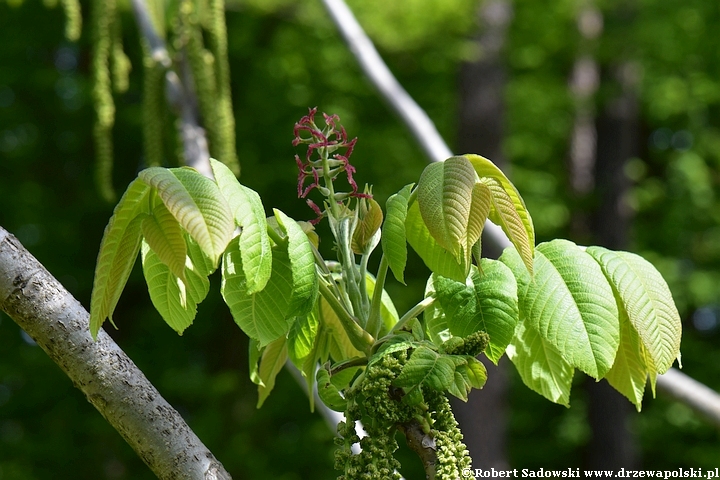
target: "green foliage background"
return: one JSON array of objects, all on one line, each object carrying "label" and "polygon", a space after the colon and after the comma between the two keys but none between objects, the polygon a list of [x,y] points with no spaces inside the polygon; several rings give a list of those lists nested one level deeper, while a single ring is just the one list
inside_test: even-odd
[{"label": "green foliage background", "polygon": [[[631,248],[652,261],[668,280],[684,321],[683,358],[686,373],[720,390],[720,210],[717,197],[720,166],[720,37],[720,3],[701,0],[598,1],[605,16],[605,32],[593,50],[605,71],[622,61],[632,61],[640,76],[641,142],[638,155],[625,170],[634,183],[628,201],[635,215]],[[0,224],[14,234],[88,308],[97,247],[113,206],[100,202],[93,185],[92,110],[90,103],[88,34],[76,45],[63,40],[63,14],[55,1],[0,1]],[[277,207],[299,221],[314,215],[296,196],[291,125],[312,106],[339,115],[350,134],[360,138],[353,158],[359,182],[370,182],[380,203],[404,185],[417,180],[426,160],[363,77],[317,0],[234,0],[228,6],[230,64],[242,182],[260,193],[267,208]],[[217,277],[193,327],[181,338],[172,333],[152,309],[138,264],[115,313],[120,329],[114,337],[237,479],[332,479],[332,434],[318,415],[310,415],[302,392],[286,372],[261,410],[255,410],[256,390],[247,377],[247,342],[220,301]],[[575,17],[579,3],[567,0],[550,3],[516,0],[505,53],[508,71],[505,153],[513,164],[510,173],[534,218],[539,242],[568,234],[570,214],[589,205],[569,202],[566,160],[574,109],[567,79],[579,47]],[[153,476],[51,361],[4,314],[0,314],[0,479],[141,479]],[[456,129],[458,64],[482,54],[470,40],[476,1],[409,0],[390,2],[356,0],[350,3],[399,79],[426,110],[452,145]],[[528,390],[513,376],[509,442],[512,465],[522,468],[581,467],[589,436],[586,391],[575,387],[570,410],[554,405]],[[641,414],[630,417],[642,447],[641,459],[645,468],[717,467],[718,433],[682,405],[660,398],[647,401]],[[128,92],[116,98],[118,111],[115,129],[115,187],[121,192],[142,167],[140,46],[127,2],[118,2],[123,16],[125,48],[135,67]],[[410,290],[389,286],[400,311],[412,305],[423,289],[427,274],[417,257],[411,257],[406,277]],[[599,111],[618,93],[613,82],[603,83],[596,100]],[[408,479],[421,475],[409,470]]]}]

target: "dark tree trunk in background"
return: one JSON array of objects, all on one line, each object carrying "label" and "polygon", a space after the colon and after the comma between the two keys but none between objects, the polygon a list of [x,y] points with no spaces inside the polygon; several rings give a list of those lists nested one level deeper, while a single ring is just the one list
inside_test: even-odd
[{"label": "dark tree trunk in background", "polygon": [[[512,15],[512,7],[508,0],[490,0],[482,3],[478,17],[480,33],[476,39],[482,56],[475,61],[462,64],[460,75],[460,97],[457,153],[477,153],[490,159],[506,171],[506,166],[502,155],[502,144],[504,124],[504,103],[505,71],[501,53],[505,40],[505,32]],[[483,357],[488,373],[488,382],[482,390],[472,392],[467,403],[453,400],[453,409],[459,422],[475,468],[489,468],[506,469],[509,465],[506,446],[507,400],[508,383],[507,358],[503,359],[497,367]],[[497,257],[501,252],[492,252],[485,248],[484,255]]]},{"label": "dark tree trunk in background", "polygon": [[[597,120],[597,159],[595,171],[596,192],[599,204],[593,216],[591,226],[595,243],[611,249],[627,249],[630,220],[630,211],[625,201],[630,183],[624,172],[625,163],[637,154],[638,136],[638,108],[635,92],[636,74],[632,64],[626,63],[617,68],[612,80],[622,85],[622,93],[607,104]],[[634,407],[605,381],[600,382],[588,381],[588,390],[590,394],[589,419],[593,434],[586,458],[588,468],[619,469],[633,469],[639,466],[638,455],[635,437],[629,426]]]}]

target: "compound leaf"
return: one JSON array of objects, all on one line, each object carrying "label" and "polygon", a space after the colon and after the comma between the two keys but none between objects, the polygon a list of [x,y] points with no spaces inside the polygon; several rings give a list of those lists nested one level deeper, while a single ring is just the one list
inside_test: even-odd
[{"label": "compound leaf", "polygon": [[566,240],[556,240],[539,245],[535,250],[534,273],[532,280],[515,248],[507,247],[500,259],[510,267],[517,279],[520,314],[541,336],[555,347],[569,363],[597,379],[602,378],[612,366],[619,343],[619,329],[618,312],[613,292],[597,262],[573,243]]},{"label": "compound leaf", "polygon": [[142,222],[142,233],[144,238],[148,245],[162,262],[166,265],[175,276],[184,280],[185,263],[187,252],[184,235],[178,222],[167,209],[163,203],[159,202],[154,208],[151,215],[146,216]]},{"label": "compound leaf", "polygon": [[441,355],[427,347],[421,346],[412,352],[410,358],[398,376],[393,382],[393,385],[403,388],[407,391],[413,390],[421,385],[426,385],[429,387],[441,392],[449,389],[454,381],[454,374],[456,365],[452,358],[448,355]]}]

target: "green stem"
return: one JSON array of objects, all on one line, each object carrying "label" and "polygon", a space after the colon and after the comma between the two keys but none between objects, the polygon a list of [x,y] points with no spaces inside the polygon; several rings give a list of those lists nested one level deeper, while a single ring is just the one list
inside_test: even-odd
[{"label": "green stem", "polygon": [[355,348],[369,355],[373,344],[375,340],[370,334],[360,327],[356,321],[348,312],[329,288],[327,284],[321,280],[320,283],[320,292],[324,299],[326,300],[337,316],[350,341]]},{"label": "green stem", "polygon": [[384,284],[386,280],[389,263],[385,255],[383,253],[379,266],[372,298],[369,317],[366,329],[372,335],[376,337],[378,335],[382,325],[381,317],[382,295]]},{"label": "green stem", "polygon": [[270,238],[278,245],[286,245],[288,242],[287,238],[286,238],[282,236],[273,228],[269,225],[267,227],[267,232]]},{"label": "green stem", "polygon": [[368,361],[368,357],[358,357],[351,359],[337,364],[330,369],[330,375],[332,376],[348,368],[367,365]]},{"label": "green stem", "polygon": [[403,328],[406,323],[412,319],[417,317],[426,309],[433,304],[437,299],[433,296],[429,296],[424,299],[417,304],[405,313],[400,319],[397,324],[393,327],[392,332],[396,332]]}]

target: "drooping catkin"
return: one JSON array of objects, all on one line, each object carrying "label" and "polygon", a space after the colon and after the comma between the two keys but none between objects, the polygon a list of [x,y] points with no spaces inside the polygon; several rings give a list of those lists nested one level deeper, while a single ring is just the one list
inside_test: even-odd
[{"label": "drooping catkin", "polygon": [[164,162],[164,120],[165,98],[164,92],[165,82],[165,69],[151,57],[149,45],[143,40],[144,57],[143,62],[144,71],[143,88],[143,136],[145,157],[147,166],[161,166]]},{"label": "drooping catkin", "polygon": [[111,29],[116,13],[116,5],[114,0],[94,0],[92,4],[91,21],[93,51],[91,63],[92,77],[92,96],[96,114],[96,118],[93,130],[96,152],[96,185],[102,198],[111,203],[115,200],[115,194],[112,182],[113,146],[112,137],[112,131],[115,115],[115,107],[112,95],[112,89],[109,62],[112,46],[112,34]]},{"label": "drooping catkin", "polygon": [[112,30],[113,34],[112,41],[111,58],[110,56],[113,85],[115,92],[122,93],[127,92],[129,85],[129,74],[132,68],[130,60],[123,50],[122,33],[122,25],[119,15],[116,14],[112,24]]},{"label": "drooping catkin", "polygon": [[184,0],[180,6],[179,35],[186,49],[188,62],[190,66],[195,86],[202,123],[207,135],[210,153],[214,157],[218,157],[218,148],[221,143],[218,129],[217,106],[217,92],[214,66],[215,60],[211,52],[204,48],[201,27],[197,12],[191,0]]},{"label": "drooping catkin", "polygon": [[236,151],[235,121],[233,113],[228,54],[227,31],[225,13],[225,0],[209,0],[208,11],[209,15],[208,28],[208,43],[215,60],[215,75],[217,83],[217,115],[219,144],[217,149],[217,158],[228,166],[236,176],[241,172]]},{"label": "drooping catkin", "polygon": [[67,40],[73,42],[74,42],[80,39],[82,28],[82,19],[81,6],[79,0],[62,0],[61,2],[65,17],[65,29],[64,34]]}]

